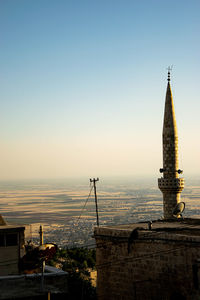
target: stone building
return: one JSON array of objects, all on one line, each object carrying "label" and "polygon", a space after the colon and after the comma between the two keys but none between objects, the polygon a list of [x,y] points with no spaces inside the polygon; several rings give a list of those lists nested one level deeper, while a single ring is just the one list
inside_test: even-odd
[{"label": "stone building", "polygon": [[5,275],[12,275],[19,274],[19,263],[20,259],[24,253],[24,235],[25,227],[21,225],[15,225],[7,224],[1,215],[0,216],[0,276]]},{"label": "stone building", "polygon": [[163,173],[163,177],[158,180],[159,187],[163,194],[163,198],[164,216],[161,220],[149,221],[136,224],[102,227],[95,227],[94,231],[97,247],[96,259],[97,275],[97,287],[98,299],[104,300],[111,299],[138,299],[142,300],[149,299],[200,299],[200,219],[196,219],[182,218],[181,213],[177,208],[177,205],[180,201],[180,193],[184,186],[184,182],[183,178],[178,178],[182,171],[178,169],[178,140],[174,109],[170,84],[170,73],[168,73],[168,81],[165,105],[165,109],[163,131],[163,167],[160,171]]},{"label": "stone building", "polygon": [[[50,299],[50,294],[52,299],[56,299],[60,300],[68,298],[68,273],[53,267],[46,265],[42,274],[41,270],[28,274],[21,269],[23,256],[25,258],[25,226],[20,225],[8,224],[0,214],[0,299],[5,300],[22,299],[26,300],[41,299]],[[42,242],[42,247],[46,246]],[[30,262],[34,264],[34,261]]]}]

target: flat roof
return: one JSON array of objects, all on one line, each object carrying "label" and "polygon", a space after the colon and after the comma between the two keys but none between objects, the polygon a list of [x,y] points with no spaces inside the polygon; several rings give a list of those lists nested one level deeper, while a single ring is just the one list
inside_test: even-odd
[{"label": "flat roof", "polygon": [[[127,224],[123,224],[111,226],[103,226],[95,227],[94,232],[94,237],[100,236],[121,237],[128,238],[134,230],[142,231],[147,233],[158,232],[177,234],[189,235],[200,236],[200,219],[186,218],[180,218],[178,219],[168,219],[170,220],[162,219],[154,220],[142,222]],[[151,227],[149,226],[151,221]]]},{"label": "flat roof", "polygon": [[0,225],[0,232],[3,231],[21,231],[25,230],[25,225],[9,224],[5,224],[7,225]]},{"label": "flat roof", "polygon": [[58,269],[52,267],[46,266],[44,269],[48,271],[44,273],[44,291],[41,290],[41,279],[42,275],[41,273],[29,274],[18,275],[0,276],[0,287],[1,285],[0,291],[1,291],[0,295],[0,299],[8,300],[12,299],[16,299],[20,300],[21,299],[47,299],[47,291],[51,292],[53,299],[55,295],[64,294],[68,292],[68,288],[67,281],[68,273]]},{"label": "flat roof", "polygon": [[162,219],[145,221],[136,223],[126,224],[117,225],[109,226],[105,226],[111,228],[128,229],[132,230],[137,227],[143,227],[144,229],[148,229],[149,225],[149,222],[152,222],[152,228],[156,229],[161,228],[159,229],[166,228],[179,228],[184,226],[185,227],[191,227],[192,225],[196,228],[199,228],[200,230],[200,219],[188,218],[181,218],[177,219]]}]

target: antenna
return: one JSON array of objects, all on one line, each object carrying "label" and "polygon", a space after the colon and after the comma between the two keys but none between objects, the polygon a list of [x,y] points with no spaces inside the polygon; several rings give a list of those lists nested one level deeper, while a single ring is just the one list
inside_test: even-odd
[{"label": "antenna", "polygon": [[99,222],[98,211],[97,196],[96,191],[96,182],[99,181],[99,178],[95,179],[95,178],[91,179],[90,178],[90,183],[93,183],[94,189],[95,200],[96,208],[96,212],[97,222],[97,226],[99,226]]},{"label": "antenna", "polygon": [[181,203],[178,203],[175,207],[172,212],[173,216],[177,218],[182,217],[182,214],[185,208],[185,203],[183,202],[179,202]]}]

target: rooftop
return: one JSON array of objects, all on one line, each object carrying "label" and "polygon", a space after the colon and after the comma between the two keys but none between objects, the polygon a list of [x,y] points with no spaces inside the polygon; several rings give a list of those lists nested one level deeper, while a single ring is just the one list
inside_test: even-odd
[{"label": "rooftop", "polygon": [[15,299],[36,299],[36,298],[40,299],[47,298],[46,294],[49,292],[56,295],[63,294],[67,293],[68,289],[67,280],[68,273],[50,266],[45,266],[44,281],[44,285],[42,289],[41,281],[42,275],[41,273],[33,274],[20,275],[0,276],[0,282],[1,288],[0,299],[6,300]]},{"label": "rooftop", "polygon": [[8,232],[12,231],[16,231],[16,230],[18,231],[25,230],[25,225],[19,225],[11,224],[7,224],[5,225],[0,225],[0,231],[10,231]]},{"label": "rooftop", "polygon": [[25,230],[25,226],[23,225],[12,224],[8,224],[4,219],[2,215],[0,215],[0,230],[3,231],[16,231],[17,228],[17,231]]},{"label": "rooftop", "polygon": [[178,219],[170,219],[168,220],[164,219],[154,220],[150,223],[149,221],[130,224],[111,226],[99,227],[95,227],[94,233],[95,237],[104,238],[116,238],[129,239],[131,234],[135,233],[135,237],[137,231],[137,238],[141,238],[146,237],[156,238],[158,233],[160,237],[162,233],[166,236],[166,235],[171,236],[171,235],[179,237],[182,236],[191,237],[195,237],[200,239],[200,219],[184,218],[180,218]]}]

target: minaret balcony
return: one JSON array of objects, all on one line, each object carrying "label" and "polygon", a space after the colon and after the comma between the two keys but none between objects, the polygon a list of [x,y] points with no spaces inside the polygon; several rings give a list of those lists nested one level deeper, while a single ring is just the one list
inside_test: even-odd
[{"label": "minaret balcony", "polygon": [[158,181],[158,185],[159,189],[163,192],[167,191],[169,192],[173,192],[177,193],[182,191],[184,187],[184,178],[159,178]]}]

